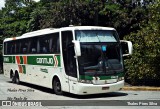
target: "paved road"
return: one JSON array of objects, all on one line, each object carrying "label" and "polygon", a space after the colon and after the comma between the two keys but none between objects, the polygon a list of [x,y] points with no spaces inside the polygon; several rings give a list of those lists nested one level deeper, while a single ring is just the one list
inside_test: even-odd
[{"label": "paved road", "polygon": [[[77,105],[81,105],[81,104],[85,106],[88,105],[87,108],[88,109],[104,109],[109,108],[115,109],[119,108],[126,109],[135,109],[139,108],[144,109],[159,109],[159,107],[158,106],[120,106],[120,105],[125,103],[128,104],[129,102],[129,100],[140,100],[138,101],[135,101],[135,104],[131,101],[134,105],[140,101],[144,100],[149,100],[152,102],[157,103],[155,100],[160,100],[160,91],[122,91],[104,94],[91,95],[83,96],[78,96],[71,94],[66,93],[62,96],[54,95],[56,94],[52,93],[52,90],[47,88],[41,87],[38,86],[25,83],[22,83],[19,85],[11,83],[9,79],[0,74],[0,100],[44,100],[64,100],[66,100],[62,102],[69,102],[67,101],[72,100],[72,105],[76,105],[74,106],[61,106],[47,107],[41,106],[43,107],[34,107],[34,109],[52,109],[50,108],[59,109],[80,109],[83,107],[81,106],[75,106]],[[104,105],[104,101],[102,101],[100,100],[105,100],[105,101],[106,102],[111,102],[106,100],[114,100],[111,103],[113,106],[98,106],[100,105]],[[75,104],[78,102],[73,102],[76,100],[80,100],[83,101],[79,104]],[[0,107],[0,109],[4,109],[5,108],[9,109],[11,107]],[[147,102],[148,104],[148,101],[143,101],[144,103]],[[22,107],[16,107],[16,109],[20,108]],[[160,101],[158,101],[158,104],[159,106]],[[54,105],[56,101],[54,101]],[[118,106],[114,106],[115,105],[119,105]],[[123,101],[126,100],[128,101]]]}]

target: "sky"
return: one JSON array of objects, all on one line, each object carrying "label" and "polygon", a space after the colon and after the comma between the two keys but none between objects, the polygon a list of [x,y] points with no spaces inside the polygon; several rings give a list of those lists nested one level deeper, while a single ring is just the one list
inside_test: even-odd
[{"label": "sky", "polygon": [[[5,1],[6,0],[0,0],[0,8],[1,10],[3,6],[4,8]],[[33,0],[37,2],[37,1],[41,1],[39,0]]]}]

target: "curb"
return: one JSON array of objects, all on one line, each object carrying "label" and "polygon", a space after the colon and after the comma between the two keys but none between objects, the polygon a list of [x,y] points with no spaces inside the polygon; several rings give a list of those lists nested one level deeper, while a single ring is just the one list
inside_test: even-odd
[{"label": "curb", "polygon": [[122,91],[160,91],[160,87],[151,87],[145,86],[147,87],[143,86],[129,86],[131,87],[127,86],[124,86],[122,89]]}]

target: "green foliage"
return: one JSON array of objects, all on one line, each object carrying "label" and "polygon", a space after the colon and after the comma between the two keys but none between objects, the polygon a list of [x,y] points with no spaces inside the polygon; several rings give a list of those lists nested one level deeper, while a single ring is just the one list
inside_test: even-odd
[{"label": "green foliage", "polygon": [[[41,0],[41,1],[37,3],[31,0],[27,1],[28,0],[6,0],[5,8],[2,9],[2,15],[0,19],[0,28],[4,29],[4,36],[7,37],[11,37],[20,35],[23,33],[30,31],[38,30],[39,29],[52,27],[54,28],[67,26],[71,24],[74,25],[93,25],[115,27],[118,31],[122,40],[123,36],[128,34],[139,29],[139,24],[145,16],[146,14],[143,7],[139,6],[134,6],[134,4],[132,4],[132,0],[119,1],[119,0],[116,2],[112,0],[104,1],[106,0],[50,0]],[[20,25],[21,29],[17,29]]]},{"label": "green foliage", "polygon": [[27,30],[28,21],[30,16],[30,12],[32,9],[33,3],[35,2],[27,2],[23,0],[6,0],[5,8],[2,9],[2,11],[0,21],[0,29],[4,30],[3,31],[3,35],[2,36],[3,38],[8,37],[13,37],[18,36],[26,32],[27,32],[28,28]]},{"label": "green foliage", "polygon": [[149,8],[150,12],[149,13],[149,20],[147,24],[141,24],[146,26],[144,27],[143,27],[136,33],[132,33],[124,38],[131,41],[132,41],[134,46],[134,52],[131,58],[132,59],[129,59],[125,60],[127,72],[126,74],[126,78],[132,83],[130,84],[138,85],[136,84],[143,85],[160,85],[160,30],[160,11],[156,11],[159,10],[160,10],[160,1],[158,0],[156,4],[151,5]]}]

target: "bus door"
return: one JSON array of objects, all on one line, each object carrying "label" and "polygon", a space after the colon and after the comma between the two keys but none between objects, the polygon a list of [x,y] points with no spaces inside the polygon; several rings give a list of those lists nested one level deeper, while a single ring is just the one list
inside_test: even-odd
[{"label": "bus door", "polygon": [[65,75],[66,80],[65,83],[68,83],[69,89],[70,92],[74,92],[76,90],[77,74],[76,58],[74,58],[75,54],[74,47],[73,42],[72,44],[73,36],[72,31],[63,31],[62,34],[62,45],[63,59],[64,63]]}]

